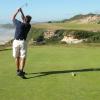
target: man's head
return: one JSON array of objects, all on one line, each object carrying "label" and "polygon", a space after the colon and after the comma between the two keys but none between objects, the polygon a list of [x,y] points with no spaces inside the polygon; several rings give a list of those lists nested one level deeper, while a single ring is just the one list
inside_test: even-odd
[{"label": "man's head", "polygon": [[30,22],[32,18],[30,15],[26,15],[28,16],[25,16],[25,21],[26,23],[30,23]]},{"label": "man's head", "polygon": [[21,17],[24,23],[30,23],[30,22],[32,18],[30,15],[28,15],[24,17],[23,18],[23,14]]}]

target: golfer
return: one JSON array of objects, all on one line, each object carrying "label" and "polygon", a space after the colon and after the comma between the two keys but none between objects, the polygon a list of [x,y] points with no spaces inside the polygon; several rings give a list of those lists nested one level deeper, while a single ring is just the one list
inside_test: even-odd
[{"label": "golfer", "polygon": [[[15,34],[13,44],[13,56],[15,59],[17,71],[17,75],[22,77],[23,79],[25,77],[25,73],[24,70],[26,58],[27,49],[27,45],[26,38],[27,40],[27,35],[29,32],[31,28],[30,22],[31,20],[31,16],[27,15],[28,16],[24,16],[24,14],[21,8],[19,8],[13,16],[12,20],[15,26]],[[22,21],[17,20],[16,17],[19,12],[21,15],[21,17]]]}]

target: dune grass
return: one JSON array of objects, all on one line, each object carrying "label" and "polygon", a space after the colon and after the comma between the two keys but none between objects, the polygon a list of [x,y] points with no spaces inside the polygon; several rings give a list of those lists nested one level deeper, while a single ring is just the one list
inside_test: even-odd
[{"label": "dune grass", "polygon": [[[28,54],[27,61],[25,69],[27,73],[26,77],[28,78],[26,79],[22,79],[16,75],[14,60],[12,57],[12,50],[7,49],[9,50],[0,51],[0,99],[3,100],[99,100],[100,98],[100,77],[99,79],[100,73],[100,47],[93,47],[85,46],[81,47],[75,46],[37,46],[33,47],[29,47]],[[71,72],[75,72],[77,76],[72,76]]]}]

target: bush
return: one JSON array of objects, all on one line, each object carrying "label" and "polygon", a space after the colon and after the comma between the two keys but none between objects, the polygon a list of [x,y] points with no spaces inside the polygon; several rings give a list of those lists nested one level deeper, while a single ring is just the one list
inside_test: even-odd
[{"label": "bush", "polygon": [[56,37],[53,37],[49,40],[51,41],[55,41],[53,42],[57,41],[56,42],[61,40],[65,35],[71,35],[78,39],[87,39],[87,42],[91,42],[94,43],[92,42],[96,43],[100,43],[100,32],[87,31],[79,30],[57,30],[55,31]]},{"label": "bush", "polygon": [[94,33],[90,31],[77,31],[73,34],[79,39],[85,39],[90,37],[94,35]]},{"label": "bush", "polygon": [[35,42],[39,37],[43,36],[44,31],[45,30],[41,29],[32,28],[32,32],[31,30],[32,34],[32,37]]},{"label": "bush", "polygon": [[93,36],[89,37],[87,42],[89,42],[100,43],[100,32],[95,32],[95,34]]},{"label": "bush", "polygon": [[[80,39],[87,39],[87,42],[93,42],[91,43],[96,42],[98,42],[99,44],[100,40],[100,32],[85,31],[81,30],[65,30],[61,29],[63,30],[57,30],[55,31],[55,35],[54,36],[50,38],[45,40],[47,44],[48,43],[53,43],[53,44],[57,43],[66,35],[73,35],[75,38]],[[33,40],[36,41],[44,41],[44,37],[43,34],[45,30],[41,29],[32,28]]]}]

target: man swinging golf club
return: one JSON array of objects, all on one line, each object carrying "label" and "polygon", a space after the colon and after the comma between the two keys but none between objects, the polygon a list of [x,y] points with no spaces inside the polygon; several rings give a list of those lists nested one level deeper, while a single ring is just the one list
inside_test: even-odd
[{"label": "man swinging golf club", "polygon": [[[28,16],[24,16],[24,14],[21,8],[19,8],[15,14],[13,16],[12,20],[16,28],[15,30],[15,34],[13,44],[13,56],[15,59],[17,71],[17,75],[23,77],[21,78],[25,78],[25,74],[24,69],[26,58],[27,48],[27,44],[26,40],[28,32],[29,32],[31,27],[30,23],[31,19],[31,16],[27,15]],[[22,22],[16,19],[16,17],[18,13],[21,13]]]}]

